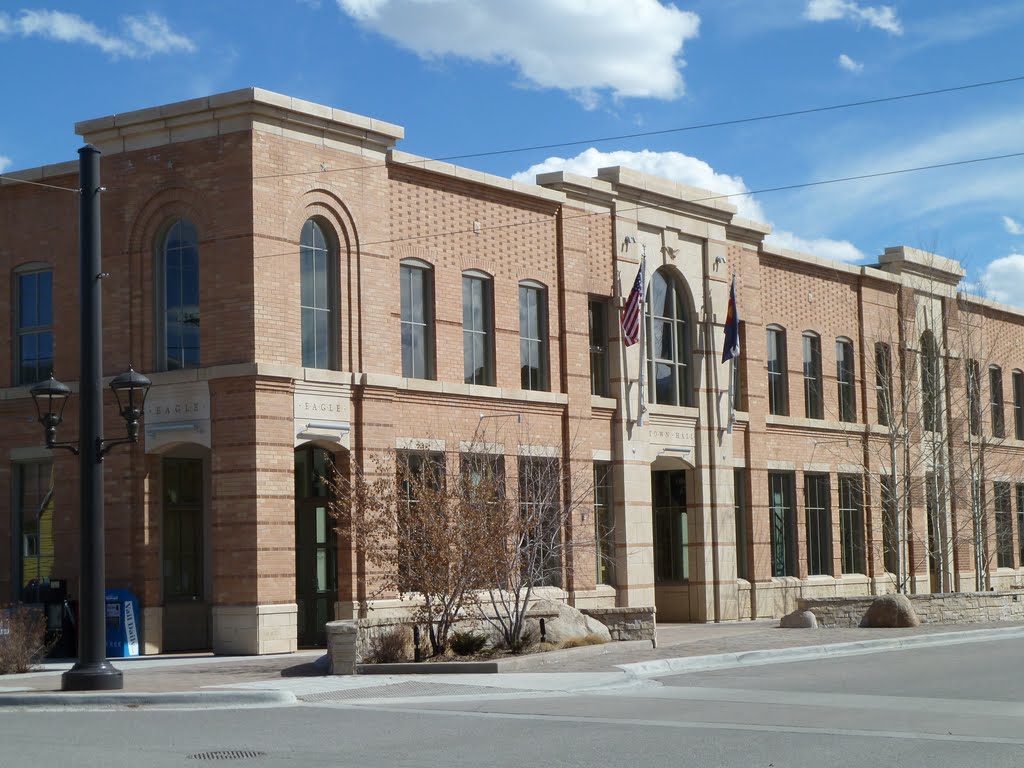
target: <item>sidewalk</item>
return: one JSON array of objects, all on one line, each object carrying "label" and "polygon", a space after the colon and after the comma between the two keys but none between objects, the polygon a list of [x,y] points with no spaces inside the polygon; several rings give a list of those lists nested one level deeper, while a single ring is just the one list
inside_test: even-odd
[{"label": "sidewalk", "polygon": [[428,684],[445,684],[451,692],[489,691],[570,690],[635,683],[646,678],[695,670],[801,660],[897,648],[1024,636],[1024,623],[1007,622],[964,625],[925,625],[911,629],[779,629],[777,620],[720,624],[659,624],[657,649],[647,641],[622,642],[524,656],[498,662],[498,675],[425,675],[436,665],[420,664],[415,675],[326,676],[322,650],[285,655],[256,657],[218,657],[210,655],[161,656],[111,660],[124,674],[124,691],[97,693],[61,693],[61,675],[71,663],[46,663],[40,671],[19,675],[0,676],[0,711],[26,707],[247,706],[280,706],[306,701],[352,698],[357,690],[380,692],[387,685],[408,692]]}]

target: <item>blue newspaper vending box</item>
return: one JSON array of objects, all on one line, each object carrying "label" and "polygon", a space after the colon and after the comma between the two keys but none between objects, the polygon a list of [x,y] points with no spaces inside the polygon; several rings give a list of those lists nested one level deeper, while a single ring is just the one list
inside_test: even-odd
[{"label": "blue newspaper vending box", "polygon": [[106,657],[111,658],[119,658],[139,655],[139,629],[138,625],[139,607],[138,599],[131,591],[123,589],[108,589],[105,596],[106,620]]}]

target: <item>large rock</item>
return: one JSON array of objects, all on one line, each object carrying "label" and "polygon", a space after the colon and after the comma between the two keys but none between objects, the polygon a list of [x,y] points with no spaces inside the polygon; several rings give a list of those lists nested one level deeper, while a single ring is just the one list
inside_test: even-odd
[{"label": "large rock", "polygon": [[886,628],[915,627],[920,625],[920,621],[909,598],[903,594],[890,594],[877,597],[872,603],[864,615],[859,626],[867,628]]},{"label": "large rock", "polygon": [[780,619],[780,628],[818,628],[817,620],[815,615],[809,611],[796,610]]},{"label": "large rock", "polygon": [[[546,600],[539,600],[531,606],[530,613],[557,614],[550,616],[544,616],[546,641],[550,643],[561,643],[574,639],[580,639],[590,635],[596,635],[607,643],[612,639],[606,626],[599,621],[582,613],[574,607],[556,601]],[[526,629],[531,632],[536,639],[540,640],[539,618],[527,618]]]}]

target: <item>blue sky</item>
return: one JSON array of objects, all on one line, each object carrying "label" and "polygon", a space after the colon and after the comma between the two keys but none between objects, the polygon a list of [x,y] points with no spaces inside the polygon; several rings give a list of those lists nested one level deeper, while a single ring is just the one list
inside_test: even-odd
[{"label": "blue sky", "polygon": [[572,146],[461,159],[452,162],[499,175],[530,179],[535,172],[562,168],[588,174],[605,165],[623,164],[723,193],[756,192],[735,199],[743,214],[773,224],[777,244],[856,263],[870,263],[889,245],[911,245],[958,259],[970,270],[968,280],[995,299],[1024,307],[1024,157],[784,192],[755,193],[772,187],[1024,152],[1024,81],[811,115],[600,142],[592,140],[845,103],[1024,76],[1018,49],[1024,36],[1024,1],[905,0],[879,4],[868,0],[171,0],[0,1],[0,90],[5,108],[0,124],[0,172],[74,159],[80,142],[72,130],[76,121],[254,85],[399,124],[407,130],[400,149],[433,158],[574,141]]}]

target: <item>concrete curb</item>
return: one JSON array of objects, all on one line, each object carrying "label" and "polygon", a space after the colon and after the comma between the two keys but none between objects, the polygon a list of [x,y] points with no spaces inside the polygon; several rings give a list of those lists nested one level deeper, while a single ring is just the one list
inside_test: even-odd
[{"label": "concrete curb", "polygon": [[100,693],[22,693],[0,694],[0,712],[7,710],[41,709],[52,710],[75,709],[94,709],[158,707],[222,708],[295,705],[298,700],[293,693],[287,691],[267,690],[227,691],[190,691],[155,693],[104,692]]},{"label": "concrete curb", "polygon": [[723,654],[662,659],[618,665],[628,675],[638,680],[661,676],[739,667],[812,660],[833,657],[867,654],[891,650],[995,640],[1024,636],[1024,626],[982,630],[974,630],[859,641],[812,646],[727,653]]},{"label": "concrete curb", "polygon": [[596,657],[625,650],[650,650],[653,642],[649,640],[633,641],[613,641],[598,645],[570,648],[480,662],[464,662],[460,661],[383,664],[357,664],[357,675],[384,675],[493,674],[527,671],[544,671],[539,668],[556,664],[567,658],[575,659]]}]

